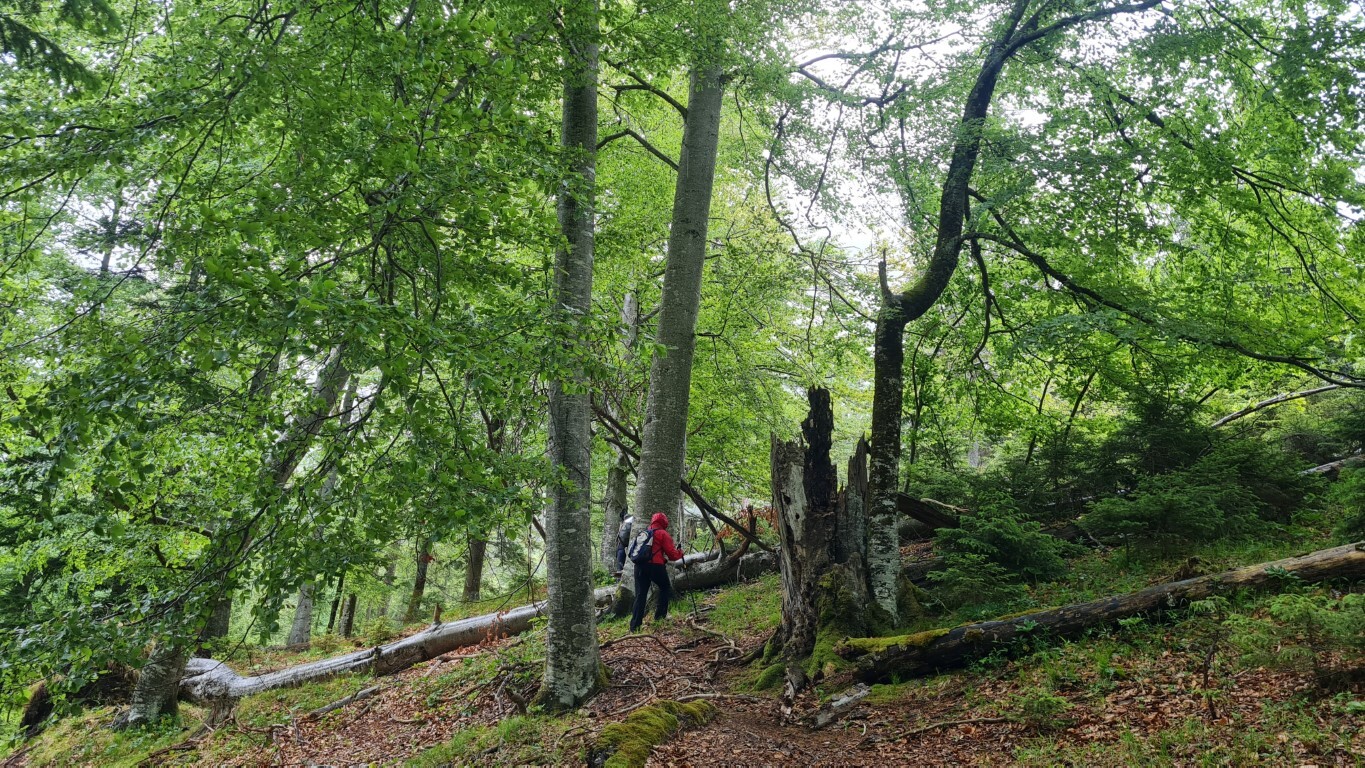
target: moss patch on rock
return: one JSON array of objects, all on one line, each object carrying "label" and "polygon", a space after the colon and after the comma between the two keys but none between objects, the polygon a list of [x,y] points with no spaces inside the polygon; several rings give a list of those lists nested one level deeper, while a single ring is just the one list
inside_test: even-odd
[{"label": "moss patch on rock", "polygon": [[652,748],[682,728],[703,724],[715,714],[715,707],[706,701],[685,702],[665,700],[635,711],[622,722],[609,725],[601,732],[592,751],[590,764],[610,768],[625,768],[645,765]]}]

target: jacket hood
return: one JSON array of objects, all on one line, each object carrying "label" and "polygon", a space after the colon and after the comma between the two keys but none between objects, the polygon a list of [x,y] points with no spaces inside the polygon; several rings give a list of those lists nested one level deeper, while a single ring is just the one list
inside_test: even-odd
[{"label": "jacket hood", "polygon": [[663,529],[667,529],[669,525],[669,521],[666,515],[662,512],[658,512],[653,515],[651,519],[650,526],[656,528]]}]

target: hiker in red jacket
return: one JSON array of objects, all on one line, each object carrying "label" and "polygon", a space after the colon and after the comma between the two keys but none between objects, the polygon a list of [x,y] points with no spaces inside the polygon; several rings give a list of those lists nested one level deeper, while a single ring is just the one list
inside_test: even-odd
[{"label": "hiker in red jacket", "polygon": [[667,531],[669,520],[663,512],[653,514],[648,530],[652,532],[652,554],[647,562],[635,564],[635,591],[633,615],[629,627],[631,633],[637,632],[643,621],[650,584],[656,584],[659,590],[655,621],[659,621],[666,617],[672,590],[665,563],[669,561],[681,561],[684,554],[677,549],[671,536]]}]

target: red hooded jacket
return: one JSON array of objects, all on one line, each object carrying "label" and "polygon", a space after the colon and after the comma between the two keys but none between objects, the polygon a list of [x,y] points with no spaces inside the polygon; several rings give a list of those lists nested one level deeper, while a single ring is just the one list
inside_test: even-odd
[{"label": "red hooded jacket", "polygon": [[676,561],[683,559],[683,553],[677,549],[671,536],[666,530],[669,524],[667,516],[660,512],[652,516],[649,528],[654,531],[651,563],[661,565],[668,560]]}]

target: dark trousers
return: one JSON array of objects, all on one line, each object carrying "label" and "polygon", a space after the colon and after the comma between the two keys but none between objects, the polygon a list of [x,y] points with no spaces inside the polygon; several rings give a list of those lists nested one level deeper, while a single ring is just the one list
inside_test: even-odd
[{"label": "dark trousers", "polygon": [[655,618],[656,622],[666,617],[672,592],[670,581],[665,565],[649,563],[635,566],[634,609],[629,629],[632,633],[638,630],[643,622],[650,584],[658,585],[659,592]]}]

